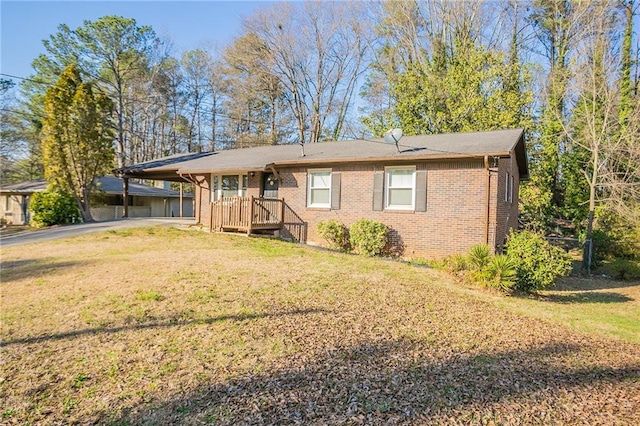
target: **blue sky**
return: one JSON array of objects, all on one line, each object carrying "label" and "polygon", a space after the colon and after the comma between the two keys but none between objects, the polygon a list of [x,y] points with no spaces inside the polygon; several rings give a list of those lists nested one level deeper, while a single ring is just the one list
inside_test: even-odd
[{"label": "blue sky", "polygon": [[185,50],[200,48],[222,48],[240,33],[242,20],[259,8],[269,6],[269,1],[141,1],[9,1],[1,0],[0,4],[1,34],[0,69],[2,73],[22,77],[26,77],[32,74],[31,62],[43,51],[42,40],[57,32],[57,27],[64,23],[74,30],[86,20],[93,21],[105,15],[117,15],[135,19],[140,26],[149,25],[162,37],[168,35],[174,44],[174,56]]}]

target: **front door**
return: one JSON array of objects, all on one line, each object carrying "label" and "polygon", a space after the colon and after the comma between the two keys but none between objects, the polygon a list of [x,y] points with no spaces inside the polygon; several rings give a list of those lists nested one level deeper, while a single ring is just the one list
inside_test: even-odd
[{"label": "front door", "polygon": [[263,176],[263,192],[262,196],[265,198],[278,198],[278,181],[273,174],[269,173],[265,173]]}]

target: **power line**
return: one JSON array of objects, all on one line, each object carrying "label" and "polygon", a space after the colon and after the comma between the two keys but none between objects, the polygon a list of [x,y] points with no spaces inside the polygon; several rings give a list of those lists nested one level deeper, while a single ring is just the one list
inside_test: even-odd
[{"label": "power line", "polygon": [[8,112],[11,113],[21,115],[25,117],[30,118],[37,117],[42,118],[46,117],[42,114],[33,112],[26,112],[19,110],[4,108],[0,108],[0,111]]},{"label": "power line", "polygon": [[[216,115],[224,118],[246,122],[254,124],[259,124],[267,126],[271,124],[269,122],[238,116],[222,113],[216,113]],[[25,81],[33,82],[39,84],[50,85],[54,83],[48,83],[44,81],[32,79],[33,78],[22,77],[4,73],[0,73],[0,75]],[[128,97],[124,97],[124,99],[130,102],[157,105],[157,102],[150,100]],[[213,116],[213,113],[205,108],[202,108],[200,114],[204,115]],[[203,102],[202,106],[211,108],[214,105]],[[15,110],[11,111],[6,109],[4,111],[17,113],[21,113]],[[152,99],[162,98],[160,96],[153,96]]]},{"label": "power line", "polygon": [[[264,120],[256,119],[220,112],[216,112],[215,115],[219,117],[257,125],[270,126],[270,122]],[[149,96],[147,99],[143,99],[127,96],[123,97],[123,99],[130,102],[152,105],[157,105],[159,102],[148,99],[162,99],[162,95],[157,95],[153,96]],[[4,73],[0,73],[0,75],[25,81],[28,81],[40,84],[52,85],[52,83],[27,77],[22,77]],[[200,110],[199,115],[204,116],[213,117],[214,113],[206,108],[212,108],[213,104],[208,103],[205,99],[199,105],[203,107]],[[295,131],[295,127],[291,126],[292,127],[280,127],[280,130],[287,132]],[[108,83],[108,81],[98,76],[93,76],[96,80]],[[14,112],[19,113],[16,111],[9,111]]]},{"label": "power line", "polygon": [[43,84],[50,85],[54,84],[51,82],[47,82],[26,77],[22,77],[4,73],[0,73],[0,75],[20,80],[33,82],[39,84]]}]

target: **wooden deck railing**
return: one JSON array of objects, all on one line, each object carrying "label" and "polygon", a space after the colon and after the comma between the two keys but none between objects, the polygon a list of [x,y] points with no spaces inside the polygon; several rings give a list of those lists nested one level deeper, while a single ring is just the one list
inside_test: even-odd
[{"label": "wooden deck railing", "polygon": [[252,196],[250,197],[224,197],[212,203],[210,215],[211,220],[210,227],[211,231],[221,231],[227,229],[234,229],[250,233],[254,230],[275,230],[281,228],[283,221],[283,216],[284,200],[280,199],[276,199],[256,198]]}]

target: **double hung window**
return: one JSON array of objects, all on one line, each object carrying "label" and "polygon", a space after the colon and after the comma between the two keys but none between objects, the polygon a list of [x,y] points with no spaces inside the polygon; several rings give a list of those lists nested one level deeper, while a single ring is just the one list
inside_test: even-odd
[{"label": "double hung window", "polygon": [[415,197],[416,181],[415,176],[416,172],[415,167],[390,167],[385,169],[385,209],[410,210],[415,210]]},{"label": "double hung window", "polygon": [[248,175],[212,175],[211,196],[211,200],[215,201],[223,197],[242,197],[246,196],[248,183]]},{"label": "double hung window", "polygon": [[332,178],[330,169],[316,169],[314,170],[309,170],[308,175],[307,206],[310,207],[331,208],[331,186]]}]

